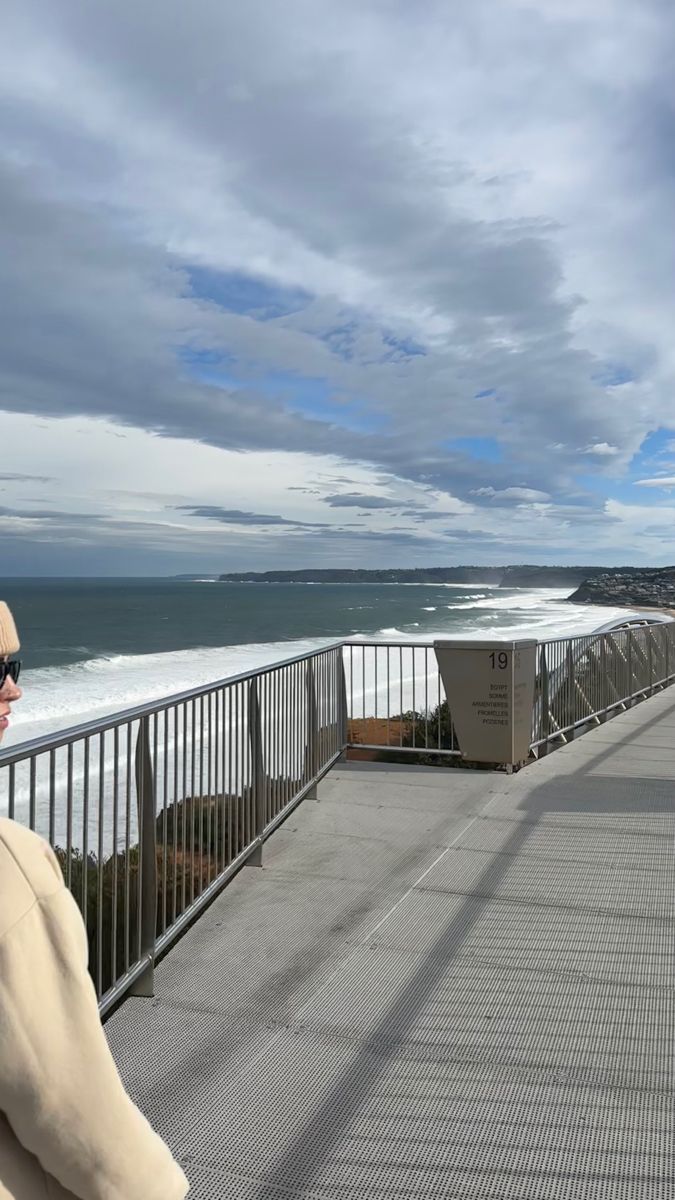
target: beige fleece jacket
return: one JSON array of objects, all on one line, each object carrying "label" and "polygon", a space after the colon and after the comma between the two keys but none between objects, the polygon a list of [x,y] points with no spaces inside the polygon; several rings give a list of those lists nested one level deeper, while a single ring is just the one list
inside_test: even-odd
[{"label": "beige fleece jacket", "polygon": [[183,1200],[189,1183],[166,1146],[125,1093],[103,1031],[93,984],[87,970],[87,941],[81,914],[64,882],[56,857],[47,842],[14,821],[0,817],[0,1200]]}]

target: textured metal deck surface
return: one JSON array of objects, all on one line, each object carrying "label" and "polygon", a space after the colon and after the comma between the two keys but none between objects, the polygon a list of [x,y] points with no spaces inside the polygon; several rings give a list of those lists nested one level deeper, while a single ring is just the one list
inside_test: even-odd
[{"label": "textured metal deck surface", "polygon": [[307,799],[266,845],[264,868],[245,868],[158,967],[155,1000],[129,999],[105,1026],[128,1089],[185,1167],[193,1199],[312,1197],[451,1197],[517,1200],[671,1200],[675,1195],[673,1075],[675,1070],[675,690],[670,689],[516,775],[353,764],[334,770],[319,788],[319,804]]}]

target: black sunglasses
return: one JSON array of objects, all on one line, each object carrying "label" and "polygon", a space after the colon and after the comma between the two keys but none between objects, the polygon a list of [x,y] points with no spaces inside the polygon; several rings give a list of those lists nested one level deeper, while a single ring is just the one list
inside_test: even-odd
[{"label": "black sunglasses", "polygon": [[21,660],[11,660],[9,661],[0,661],[0,688],[8,677],[12,679],[15,684],[17,683],[20,675],[21,667]]}]

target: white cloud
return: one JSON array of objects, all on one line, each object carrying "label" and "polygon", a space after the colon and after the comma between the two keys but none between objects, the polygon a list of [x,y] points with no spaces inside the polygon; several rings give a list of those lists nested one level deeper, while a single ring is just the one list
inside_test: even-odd
[{"label": "white cloud", "polygon": [[634,481],[636,486],[655,488],[659,488],[668,490],[675,487],[675,476],[665,476],[648,479],[642,479]]},{"label": "white cloud", "polygon": [[488,486],[472,490],[471,494],[476,496],[489,498],[494,500],[532,502],[544,502],[550,500],[549,493],[522,486],[514,486],[500,490]]},{"label": "white cloud", "polygon": [[606,442],[597,442],[586,447],[580,452],[585,455],[594,455],[600,457],[614,457],[621,453],[619,447]]}]

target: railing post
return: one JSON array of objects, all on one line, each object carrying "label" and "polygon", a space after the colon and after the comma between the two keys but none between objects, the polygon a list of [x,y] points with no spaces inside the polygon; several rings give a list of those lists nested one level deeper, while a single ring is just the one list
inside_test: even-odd
[{"label": "railing post", "polygon": [[627,630],[627,655],[628,677],[628,689],[627,696],[629,704],[632,708],[633,700],[633,679],[632,656],[632,630],[629,626]]},{"label": "railing post", "polygon": [[601,692],[602,709],[599,714],[601,722],[607,721],[607,714],[609,695],[607,667],[607,634],[602,634],[600,645]]},{"label": "railing post", "polygon": [[549,675],[546,648],[545,643],[542,643],[540,649],[540,677],[541,699],[541,723],[540,736],[545,739],[539,750],[539,755],[547,754],[549,749],[548,737],[550,732],[549,685]]},{"label": "railing post", "polygon": [[576,733],[575,723],[576,719],[576,687],[575,664],[571,641],[568,643],[567,654],[568,690],[569,702],[570,706],[568,723],[571,727],[569,731],[568,738],[570,741],[574,740]]},{"label": "railing post", "polygon": [[653,645],[652,628],[647,625],[646,631],[648,646],[649,685],[649,690],[651,696],[653,694],[655,681],[654,676]]},{"label": "railing post", "polygon": [[157,869],[155,784],[150,749],[150,720],[147,716],[140,719],[135,752],[135,773],[138,811],[139,853],[137,903],[140,907],[140,936],[139,959],[147,961],[147,966],[131,987],[130,993],[137,996],[154,997],[154,962],[156,935],[157,905]]},{"label": "railing post", "polygon": [[669,648],[670,642],[668,626],[664,624],[663,626],[664,634],[664,657],[665,679],[668,681],[670,672],[669,669]]},{"label": "railing post", "polygon": [[[318,772],[318,718],[315,677],[313,659],[307,660],[306,679],[307,725],[307,742],[305,754],[305,776],[308,782],[314,780]],[[307,792],[308,798],[317,799],[317,791],[316,782]]]},{"label": "railing post", "polygon": [[339,727],[338,730],[339,742],[342,752],[346,749],[348,742],[348,716],[347,693],[346,676],[343,651],[341,651],[339,663],[338,682]]},{"label": "railing post", "polygon": [[266,821],[266,781],[264,769],[261,722],[257,680],[251,679],[249,686],[248,709],[248,724],[251,754],[251,769],[252,773],[251,784],[255,830],[256,846],[248,860],[251,866],[263,867],[263,833]]}]

